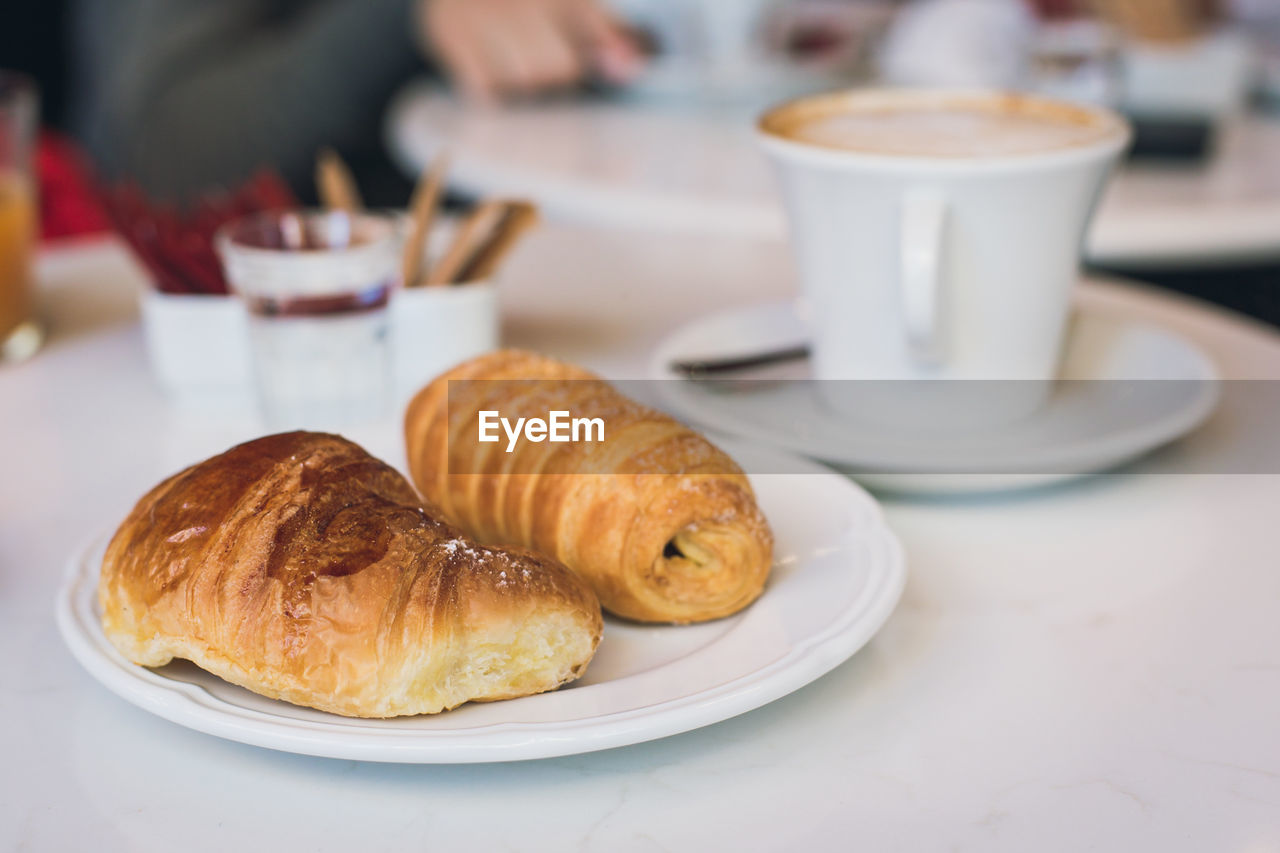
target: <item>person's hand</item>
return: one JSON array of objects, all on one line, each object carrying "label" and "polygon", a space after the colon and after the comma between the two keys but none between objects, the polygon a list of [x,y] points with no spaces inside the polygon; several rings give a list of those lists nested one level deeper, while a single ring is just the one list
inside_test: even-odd
[{"label": "person's hand", "polygon": [[419,29],[428,50],[461,89],[469,95],[484,100],[570,86],[594,75],[613,83],[626,83],[639,71],[642,55],[630,37],[598,0],[418,0]]}]

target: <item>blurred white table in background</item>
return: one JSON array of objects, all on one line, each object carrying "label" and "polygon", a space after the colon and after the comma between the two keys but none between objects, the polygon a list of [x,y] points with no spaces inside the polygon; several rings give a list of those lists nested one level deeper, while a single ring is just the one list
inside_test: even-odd
[{"label": "blurred white table in background", "polygon": [[[147,372],[133,300],[140,273],[117,243],[100,242],[49,249],[40,260],[41,297],[53,331],[48,346],[32,362],[0,371],[0,700],[0,849],[129,851],[380,850],[1035,850],[1275,851],[1280,848],[1280,581],[1276,548],[1280,476],[1168,474],[1180,458],[1211,459],[1258,420],[1250,411],[1227,407],[1191,438],[1125,472],[1016,496],[885,502],[886,514],[906,545],[911,576],[901,605],[869,647],[813,685],[764,708],[695,732],[607,752],[519,764],[415,767],[305,758],[226,742],[173,725],[117,699],[78,667],[57,637],[51,604],[68,556],[88,538],[115,525],[137,497],[166,474],[259,432],[252,421],[176,411],[159,395]],[[781,298],[793,287],[782,245],[712,236],[623,234],[548,226],[517,251],[503,286],[506,341],[582,362],[615,377],[642,377],[651,348],[678,322],[725,306]],[[1115,288],[1105,297],[1114,309],[1162,323],[1199,343],[1230,377],[1280,378],[1280,334],[1211,309],[1137,288]],[[403,464],[397,418],[348,433],[395,464]]]},{"label": "blurred white table in background", "polygon": [[[537,200],[552,217],[570,222],[640,229],[678,230],[779,239],[786,229],[769,169],[752,136],[754,112],[729,108],[708,109],[690,105],[566,100],[495,108],[475,108],[427,84],[413,84],[398,95],[387,115],[386,136],[392,155],[412,175],[440,149],[451,154],[453,186],[471,194],[523,195]],[[1216,265],[1280,259],[1280,119],[1251,116],[1223,128],[1215,156],[1204,166],[1135,165],[1120,169],[1102,201],[1087,247],[1090,262],[1122,266],[1172,267],[1185,263]]]}]

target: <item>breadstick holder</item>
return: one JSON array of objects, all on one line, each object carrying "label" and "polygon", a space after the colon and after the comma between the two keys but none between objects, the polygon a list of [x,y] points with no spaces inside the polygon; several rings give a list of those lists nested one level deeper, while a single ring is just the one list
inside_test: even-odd
[{"label": "breadstick holder", "polygon": [[[391,346],[393,359],[393,393],[398,403],[403,404],[436,376],[460,362],[499,346],[499,311],[497,287],[492,276],[476,280],[446,284],[400,287],[393,296],[390,317]],[[443,257],[452,243],[458,227],[457,220],[449,220],[432,229],[423,248],[421,269],[429,272]]]},{"label": "breadstick holder", "polygon": [[401,403],[405,402],[437,375],[460,362],[499,346],[498,289],[491,279],[450,285],[399,288],[392,298],[390,320],[395,398]]}]

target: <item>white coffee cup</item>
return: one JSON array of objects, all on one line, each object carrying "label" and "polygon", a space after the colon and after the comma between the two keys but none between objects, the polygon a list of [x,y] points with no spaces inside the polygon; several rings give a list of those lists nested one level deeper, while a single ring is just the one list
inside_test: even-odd
[{"label": "white coffee cup", "polygon": [[[894,380],[888,383],[822,383],[827,401],[842,412],[893,422],[920,420],[919,386],[904,386],[899,380],[1000,380],[998,399],[979,398],[972,411],[945,410],[947,422],[985,424],[1011,420],[1028,414],[1043,402],[1057,365],[1086,228],[1108,171],[1130,138],[1127,123],[1111,111],[1032,96],[994,92],[867,89],[799,98],[768,111],[758,122],[759,137],[779,171],[812,339],[814,377],[826,380]],[[947,383],[935,382],[928,385],[936,395]],[[922,417],[936,421],[936,408]]]}]

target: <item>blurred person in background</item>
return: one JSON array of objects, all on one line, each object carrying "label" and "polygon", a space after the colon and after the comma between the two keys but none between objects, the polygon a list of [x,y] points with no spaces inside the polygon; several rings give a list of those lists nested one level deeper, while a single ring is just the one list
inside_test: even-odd
[{"label": "blurred person in background", "polygon": [[369,204],[402,205],[408,185],[387,160],[380,138],[384,109],[397,87],[426,66],[442,72],[469,96],[483,101],[568,88],[592,78],[622,84],[640,69],[641,54],[626,31],[599,0],[72,0],[70,20],[72,79],[71,123],[106,179],[134,179],[153,196],[181,201],[215,188],[235,185],[264,165],[277,169],[304,198],[312,198],[311,177],[316,150],[331,145],[353,166]]}]

